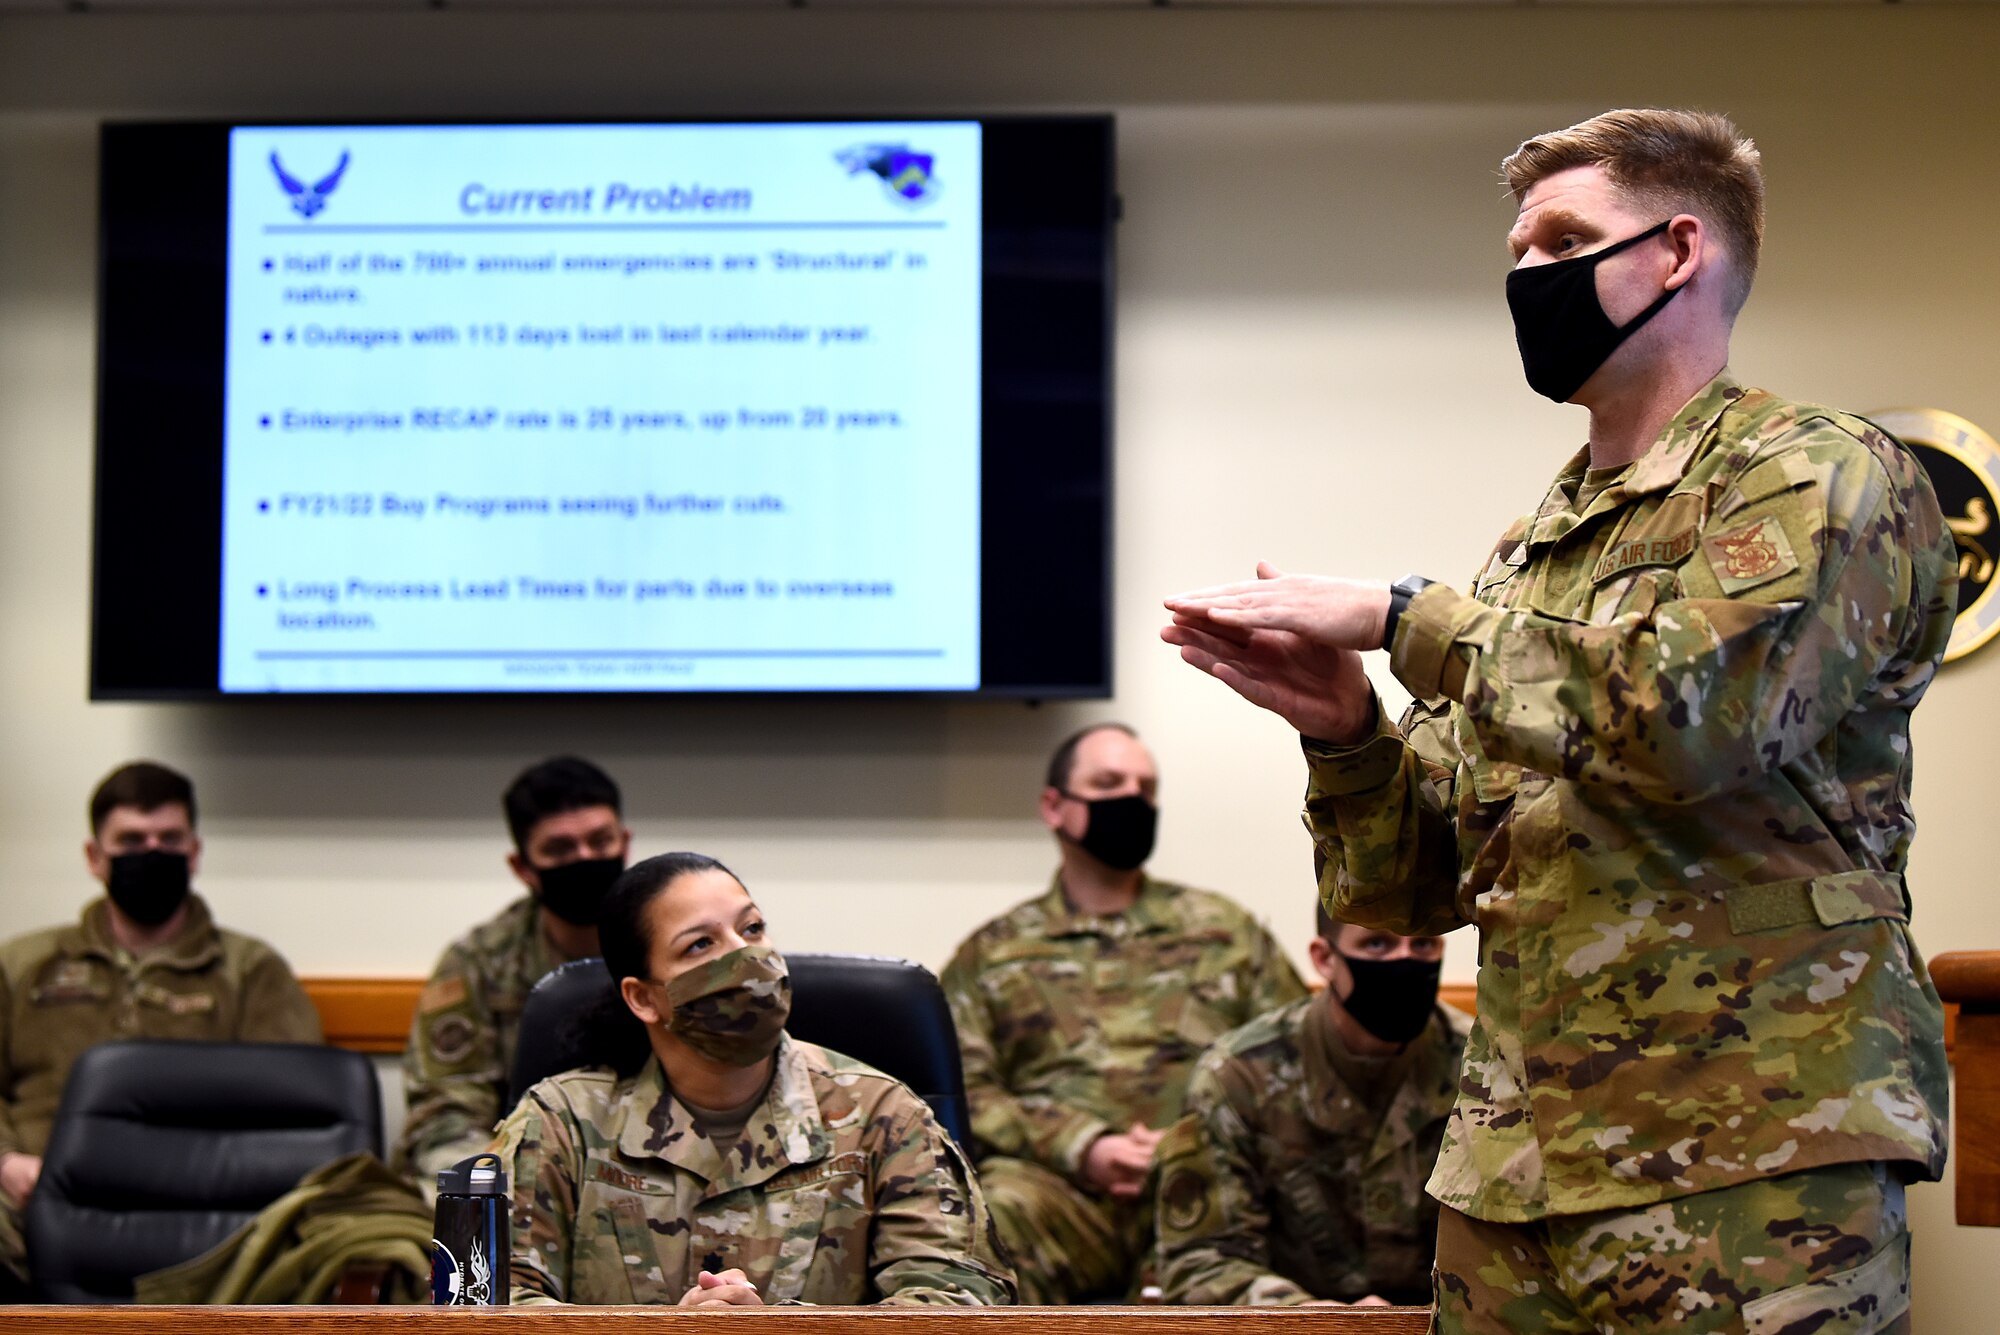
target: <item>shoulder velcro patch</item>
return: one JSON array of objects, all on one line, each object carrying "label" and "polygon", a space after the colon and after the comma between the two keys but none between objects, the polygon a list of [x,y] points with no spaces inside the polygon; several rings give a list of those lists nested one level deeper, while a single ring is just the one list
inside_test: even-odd
[{"label": "shoulder velcro patch", "polygon": [[464,976],[452,976],[431,981],[421,993],[417,1005],[418,1012],[427,1014],[457,1006],[468,997],[468,986]]},{"label": "shoulder velcro patch", "polygon": [[1724,593],[1732,596],[1762,585],[1798,569],[1800,564],[1777,516],[1768,515],[1745,524],[1705,537],[1702,545],[1709,563]]},{"label": "shoulder velcro patch", "polygon": [[1758,464],[1743,475],[1737,486],[1746,504],[1752,504],[1791,489],[1814,483],[1817,479],[1810,461],[1800,451],[1791,450]]}]

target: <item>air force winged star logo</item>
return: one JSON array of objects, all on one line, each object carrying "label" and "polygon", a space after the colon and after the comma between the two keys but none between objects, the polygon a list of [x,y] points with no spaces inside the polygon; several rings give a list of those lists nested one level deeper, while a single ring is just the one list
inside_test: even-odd
[{"label": "air force winged star logo", "polygon": [[932,171],[934,155],[914,152],[905,144],[863,144],[843,150],[835,156],[851,176],[866,171],[880,178],[886,191],[901,204],[912,205],[925,204],[936,198],[941,188]]},{"label": "air force winged star logo", "polygon": [[291,208],[302,217],[309,220],[325,208],[327,198],[337,186],[350,161],[350,153],[343,151],[337,164],[329,174],[310,185],[288,173],[279,160],[278,153],[274,150],[270,156],[270,163],[282,188],[290,197]]}]

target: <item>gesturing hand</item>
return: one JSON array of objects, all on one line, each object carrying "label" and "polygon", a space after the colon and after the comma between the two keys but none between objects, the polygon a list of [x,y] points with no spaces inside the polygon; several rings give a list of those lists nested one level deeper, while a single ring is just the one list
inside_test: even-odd
[{"label": "gesturing hand", "polygon": [[1174,621],[1162,630],[1162,639],[1180,648],[1183,660],[1223,682],[1254,704],[1278,714],[1302,734],[1341,744],[1363,740],[1374,723],[1374,705],[1358,650],[1380,646],[1388,602],[1388,587],[1313,576],[1287,576],[1268,563],[1258,564],[1259,580],[1194,591],[1166,599]]},{"label": "gesturing hand", "polygon": [[1381,648],[1390,595],[1388,586],[1312,575],[1287,575],[1266,561],[1258,563],[1257,579],[1215,586],[1169,597],[1165,604],[1179,619],[1183,616],[1246,632],[1262,630],[1285,631],[1326,647],[1359,651]]}]

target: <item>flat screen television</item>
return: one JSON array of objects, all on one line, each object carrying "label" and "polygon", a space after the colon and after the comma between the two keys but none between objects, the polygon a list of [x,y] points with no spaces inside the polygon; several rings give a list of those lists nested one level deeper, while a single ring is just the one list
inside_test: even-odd
[{"label": "flat screen television", "polygon": [[1116,209],[1113,122],[1104,117],[547,124],[122,123],[102,127],[100,326],[90,695],[95,699],[210,699],[275,694],[870,692],[1049,697],[1109,694],[1112,239]]}]

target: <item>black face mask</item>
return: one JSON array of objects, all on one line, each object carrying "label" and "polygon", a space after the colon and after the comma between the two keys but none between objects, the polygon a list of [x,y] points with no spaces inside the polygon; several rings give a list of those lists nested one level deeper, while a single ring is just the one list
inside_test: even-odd
[{"label": "black face mask", "polygon": [[142,927],[154,927],[166,922],[186,901],[190,888],[189,858],[185,853],[159,850],[117,855],[111,858],[107,892],[112,902],[125,917]]},{"label": "black face mask", "polygon": [[1506,278],[1506,292],[1527,381],[1536,392],[1558,402],[1568,402],[1626,339],[1646,324],[1685,286],[1670,289],[1622,327],[1613,325],[1599,301],[1595,273],[1598,264],[1668,229],[1671,220],[1591,254],[1511,271]]},{"label": "black face mask", "polygon": [[1339,1003],[1367,1032],[1386,1042],[1404,1044],[1422,1034],[1435,1008],[1442,961],[1360,959],[1341,953],[1354,979],[1351,992]]},{"label": "black face mask", "polygon": [[597,926],[604,898],[626,868],[622,857],[580,860],[547,868],[534,868],[540,887],[540,903],[563,921],[579,927]]},{"label": "black face mask", "polygon": [[1091,800],[1064,794],[1085,805],[1088,811],[1085,833],[1076,842],[1087,852],[1108,866],[1121,871],[1130,871],[1142,865],[1153,851],[1159,812],[1152,802],[1140,794]]}]

